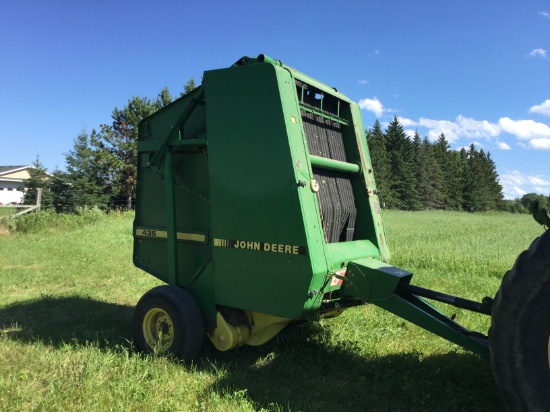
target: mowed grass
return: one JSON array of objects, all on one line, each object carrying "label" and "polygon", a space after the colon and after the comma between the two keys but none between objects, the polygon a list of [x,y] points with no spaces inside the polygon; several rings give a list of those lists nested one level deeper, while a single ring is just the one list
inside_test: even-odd
[{"label": "mowed grass", "polygon": [[[110,215],[79,228],[48,230],[35,234],[12,234],[0,236],[0,411],[90,411],[190,411],[319,410],[372,411],[498,411],[503,409],[488,362],[371,305],[350,309],[338,318],[291,328],[262,347],[246,347],[226,353],[217,352],[207,340],[199,357],[193,364],[184,364],[173,359],[135,354],[132,346],[131,327],[133,308],[140,296],[160,282],[133,267],[131,229],[133,214]],[[511,267],[516,257],[543,230],[529,216],[505,214],[474,214],[443,212],[389,212],[384,213],[393,264],[413,272],[413,284],[477,300],[495,293],[505,272]],[[489,317],[439,305],[446,314],[457,313],[456,321],[486,334]]]}]

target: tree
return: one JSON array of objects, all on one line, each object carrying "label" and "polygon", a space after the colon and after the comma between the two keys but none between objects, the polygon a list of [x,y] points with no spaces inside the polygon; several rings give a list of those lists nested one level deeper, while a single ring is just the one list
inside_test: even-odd
[{"label": "tree", "polygon": [[32,165],[33,167],[29,169],[30,178],[23,181],[24,189],[24,204],[37,204],[37,198],[38,188],[42,189],[41,194],[41,207],[45,209],[53,207],[53,196],[50,187],[51,182],[50,180],[50,176],[47,172],[47,168],[41,163],[39,155],[37,155]]},{"label": "tree", "polygon": [[184,92],[182,92],[181,91],[180,96],[185,96],[183,95],[187,94],[193,90],[197,87],[195,81],[193,77],[191,77],[183,87],[184,87]]},{"label": "tree", "polygon": [[122,110],[115,108],[112,113],[112,121],[110,125],[102,124],[100,132],[97,137],[98,161],[109,166],[109,181],[112,185],[112,193],[115,206],[124,203],[127,209],[131,209],[137,182],[137,143],[139,122],[161,108],[168,103],[169,93],[165,87],[159,94],[156,100],[152,101],[145,97],[132,97]]},{"label": "tree", "polygon": [[441,209],[444,205],[444,193],[441,169],[436,159],[433,147],[426,137],[421,141],[420,136],[416,131],[413,142],[415,149],[417,189],[419,193],[421,203],[423,208],[432,209]]},{"label": "tree", "polygon": [[65,154],[66,165],[67,171],[66,176],[58,176],[59,186],[58,196],[64,201],[59,203],[70,209],[79,206],[93,206],[104,207],[108,204],[111,193],[111,189],[108,164],[102,160],[101,153],[97,150],[98,140],[97,132],[93,130],[90,136],[84,129],[75,137],[73,149]]},{"label": "tree", "polygon": [[521,197],[520,201],[523,206],[527,211],[531,210],[532,205],[538,200],[540,208],[545,208],[548,210],[550,205],[549,198],[541,194],[535,193],[528,193]]},{"label": "tree", "polygon": [[386,130],[385,136],[386,150],[390,167],[390,190],[395,193],[395,200],[391,207],[409,210],[417,210],[421,208],[418,192],[416,188],[416,183],[414,153],[413,147],[397,117],[396,115]]},{"label": "tree", "polygon": [[442,171],[444,194],[444,208],[451,210],[460,210],[462,207],[462,195],[464,175],[464,169],[463,165],[465,160],[460,152],[450,150],[450,144],[442,133],[434,145],[435,153],[439,166]]},{"label": "tree", "polygon": [[[463,204],[464,209],[472,211],[482,211],[495,210],[500,208],[503,197],[502,192],[502,187],[498,181],[498,176],[495,165],[490,156],[490,153],[485,154],[484,150],[477,151],[473,143],[471,144],[465,158],[464,169]],[[461,157],[464,158],[464,153]]]},{"label": "tree", "polygon": [[169,91],[168,87],[164,87],[158,94],[157,97],[157,101],[160,107],[161,108],[165,107],[171,103],[172,101],[172,97]]},{"label": "tree", "polygon": [[395,197],[390,187],[390,166],[386,150],[384,133],[382,131],[381,126],[378,120],[376,120],[373,128],[368,130],[366,134],[368,146],[376,183],[377,190],[379,191],[379,198],[382,203],[390,205],[395,203],[394,197]]}]

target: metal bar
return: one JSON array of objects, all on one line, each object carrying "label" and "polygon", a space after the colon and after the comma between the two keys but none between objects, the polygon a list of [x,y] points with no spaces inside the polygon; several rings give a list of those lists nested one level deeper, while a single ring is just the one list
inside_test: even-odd
[{"label": "metal bar", "polygon": [[178,277],[178,265],[176,215],[176,203],[174,185],[174,180],[172,164],[172,152],[168,150],[165,155],[165,160],[164,165],[165,169],[164,173],[165,179],[166,203],[167,250],[168,282],[170,285],[177,285]]},{"label": "metal bar", "polygon": [[492,311],[491,302],[482,302],[482,303],[446,294],[436,291],[408,284],[399,284],[397,290],[398,294],[405,292],[437,301],[449,304],[456,307],[461,308],[490,316]]},{"label": "metal bar", "polygon": [[412,274],[396,267],[388,265],[374,259],[365,258],[352,261],[348,264],[346,275],[342,288],[343,297],[361,298],[413,323],[429,331],[478,354],[487,359],[489,358],[489,350],[488,341],[483,335],[468,330],[439,311],[427,302],[404,289],[400,289],[402,284],[408,284],[412,278]]},{"label": "metal bar", "polygon": [[478,354],[484,358],[489,360],[489,347],[488,340],[484,338],[479,334],[469,331],[451,319],[442,314],[426,302],[410,293],[408,296],[394,295],[391,299],[372,301],[376,305],[427,330],[464,348]]},{"label": "metal bar", "polygon": [[318,109],[312,107],[303,103],[300,103],[300,108],[303,110],[314,114],[330,120],[348,126],[350,122],[345,119],[339,117],[325,112]]},{"label": "metal bar", "polygon": [[185,147],[202,148],[207,146],[207,141],[208,140],[199,138],[200,139],[184,139],[173,144],[170,145],[173,147]]},{"label": "metal bar", "polygon": [[176,123],[170,132],[159,146],[158,150],[153,157],[149,162],[149,166],[155,166],[162,157],[174,135],[178,132],[181,127],[188,119],[191,115],[198,104],[204,95],[204,89],[200,88],[197,96],[191,99],[191,101],[187,107],[184,110],[180,118]]},{"label": "metal bar", "polygon": [[312,166],[316,166],[321,168],[326,169],[348,173],[356,174],[360,173],[361,169],[359,165],[340,161],[328,158],[312,155],[310,155],[309,158]]}]

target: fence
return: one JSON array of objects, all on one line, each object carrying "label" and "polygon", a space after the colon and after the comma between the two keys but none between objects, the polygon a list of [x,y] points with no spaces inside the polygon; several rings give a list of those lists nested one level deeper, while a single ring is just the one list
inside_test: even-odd
[{"label": "fence", "polygon": [[0,208],[12,208],[25,209],[21,211],[10,215],[6,217],[10,218],[14,218],[21,215],[34,211],[38,212],[40,211],[42,190],[41,188],[37,188],[37,193],[36,204],[34,205],[23,205],[19,204],[13,205],[1,205]]}]

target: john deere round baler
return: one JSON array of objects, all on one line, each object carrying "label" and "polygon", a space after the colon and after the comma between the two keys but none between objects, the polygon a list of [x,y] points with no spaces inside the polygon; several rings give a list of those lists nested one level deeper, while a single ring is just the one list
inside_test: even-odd
[{"label": "john deere round baler", "polygon": [[[492,299],[475,302],[411,285],[412,273],[390,265],[390,259],[377,191],[359,106],[336,90],[262,54],[255,58],[244,57],[228,68],[205,71],[202,85],[141,122],[139,127],[137,200],[134,227],[134,265],[167,283],[146,293],[137,304],[133,328],[137,348],[146,352],[170,353],[187,360],[198,355],[205,333],[218,350],[228,350],[243,345],[261,345],[273,337],[292,321],[336,317],[349,307],[373,303],[488,359],[490,354],[488,337],[468,330],[430,305],[424,297],[488,315],[492,312]],[[548,326],[543,345],[548,350]]]}]

